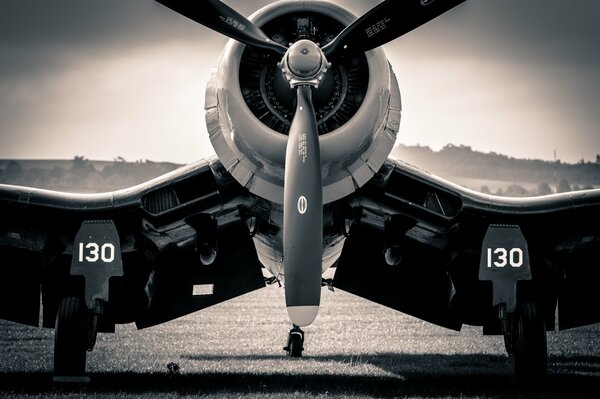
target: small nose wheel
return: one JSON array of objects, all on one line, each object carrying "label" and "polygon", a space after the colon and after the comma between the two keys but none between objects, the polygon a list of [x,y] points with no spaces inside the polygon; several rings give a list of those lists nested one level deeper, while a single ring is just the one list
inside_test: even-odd
[{"label": "small nose wheel", "polygon": [[295,324],[288,334],[288,342],[286,347],[283,349],[288,352],[288,356],[292,358],[297,358],[302,357],[303,346],[304,338],[304,334],[303,330]]}]

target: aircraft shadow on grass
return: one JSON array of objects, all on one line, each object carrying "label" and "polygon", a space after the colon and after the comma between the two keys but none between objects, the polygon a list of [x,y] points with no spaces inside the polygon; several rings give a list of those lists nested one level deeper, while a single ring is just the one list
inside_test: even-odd
[{"label": "aircraft shadow on grass", "polygon": [[[88,385],[71,385],[53,384],[51,372],[20,373],[0,372],[0,393],[32,393],[77,392],[84,390],[88,394],[109,394],[113,392],[129,392],[139,394],[150,394],[174,392],[184,395],[201,393],[280,393],[303,392],[307,394],[320,394],[341,395],[346,394],[385,397],[409,396],[422,397],[529,397],[540,395],[544,397],[596,397],[600,383],[600,356],[549,356],[549,376],[542,384],[525,386],[513,377],[510,358],[500,355],[463,354],[445,355],[392,354],[384,353],[375,355],[360,355],[306,356],[307,359],[330,363],[332,367],[371,365],[383,369],[389,376],[358,374],[325,374],[321,372],[245,372],[241,371],[225,372],[187,373],[184,369],[174,373],[166,372],[137,373],[100,372],[90,373],[91,381]],[[237,356],[215,355],[188,355],[181,360],[193,361],[275,361],[282,359],[276,355]]]}]

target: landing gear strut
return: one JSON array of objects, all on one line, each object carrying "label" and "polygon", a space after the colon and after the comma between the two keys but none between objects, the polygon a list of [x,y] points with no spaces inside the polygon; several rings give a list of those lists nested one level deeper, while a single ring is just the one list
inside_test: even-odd
[{"label": "landing gear strut", "polygon": [[288,352],[288,356],[294,358],[302,357],[304,338],[304,331],[298,326],[294,325],[290,331],[288,335],[288,342],[286,347],[283,349]]},{"label": "landing gear strut", "polygon": [[501,304],[500,314],[507,353],[514,358],[514,368],[517,379],[522,382],[533,382],[542,380],[547,375],[547,344],[545,322],[541,308],[538,304],[530,302],[526,302],[518,306],[513,315],[503,315]]}]

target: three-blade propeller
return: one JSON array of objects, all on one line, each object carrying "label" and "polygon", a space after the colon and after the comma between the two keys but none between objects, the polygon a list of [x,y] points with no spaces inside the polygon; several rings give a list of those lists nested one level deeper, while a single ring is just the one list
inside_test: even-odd
[{"label": "three-blade propeller", "polygon": [[161,4],[186,17],[226,36],[248,45],[252,45],[274,51],[280,55],[283,55],[287,49],[279,43],[273,41],[266,36],[263,31],[252,22],[222,2],[217,0],[192,1],[186,0],[156,0]]},{"label": "three-blade propeller", "polygon": [[323,48],[324,54],[331,59],[344,54],[355,54],[373,49],[389,42],[413,30],[450,10],[466,0],[386,0],[373,8],[349,25],[332,41]]},{"label": "three-blade propeller", "polygon": [[322,262],[323,205],[319,138],[315,113],[312,98],[312,88],[318,86],[330,65],[326,60],[345,55],[368,51],[395,39],[437,17],[466,0],[385,0],[348,26],[331,42],[321,49],[315,43],[305,39],[298,41],[288,48],[272,40],[256,25],[220,1],[156,0],[161,4],[207,27],[248,45],[264,48],[283,56],[279,65],[290,86],[296,89],[297,100],[296,111],[290,128],[285,160],[283,248],[286,304],[291,321],[298,326],[311,324],[317,314],[320,301]]},{"label": "three-blade propeller", "polygon": [[300,84],[297,88],[297,103],[295,115],[290,128],[286,153],[283,214],[284,218],[283,234],[284,256],[285,294],[288,313],[294,325],[303,326],[310,325],[317,315],[320,301],[322,266],[322,230],[323,208],[319,138],[315,113],[312,102],[312,87]]}]

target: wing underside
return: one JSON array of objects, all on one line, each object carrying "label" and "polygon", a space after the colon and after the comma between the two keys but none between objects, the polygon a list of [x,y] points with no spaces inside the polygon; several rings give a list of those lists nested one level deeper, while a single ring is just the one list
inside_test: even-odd
[{"label": "wing underside", "polygon": [[15,186],[0,186],[0,263],[4,274],[0,282],[0,318],[32,325],[39,325],[40,304],[43,304],[42,319],[44,326],[52,327],[59,302],[66,295],[83,296],[86,276],[74,276],[70,269],[74,251],[74,239],[84,221],[109,221],[116,226],[123,264],[123,276],[110,278],[108,322],[102,329],[109,332],[116,322],[136,322],[139,328],[161,323],[265,286],[261,266],[240,210],[249,199],[216,160],[205,160],[184,167],[146,183],[129,189],[103,194],[67,194]]},{"label": "wing underside", "polygon": [[458,330],[462,324],[482,325],[487,333],[499,333],[497,310],[492,303],[492,281],[480,281],[479,274],[483,241],[489,226],[518,226],[528,245],[532,277],[531,281],[518,281],[517,290],[519,300],[534,300],[542,304],[548,329],[553,329],[556,320],[560,329],[600,322],[600,296],[596,287],[600,272],[597,258],[600,251],[600,190],[590,190],[523,199],[498,197],[480,194],[431,175],[408,164],[390,160],[373,180],[350,200],[350,204],[360,216],[353,225],[338,264],[334,281],[336,287],[439,325]]},{"label": "wing underside", "polygon": [[[398,161],[389,161],[363,189],[343,201],[356,216],[337,265],[334,282],[336,287],[433,323],[458,330],[463,324],[482,325],[488,333],[498,333],[497,316],[492,301],[492,283],[479,280],[480,259],[484,237],[490,225],[518,226],[527,240],[533,280],[518,282],[519,297],[532,298],[542,303],[549,330],[557,320],[560,329],[600,322],[600,298],[595,287],[600,275],[596,259],[600,249],[600,190],[593,190],[525,199],[510,199],[484,195],[465,189]],[[4,271],[0,286],[0,318],[38,326],[41,302],[43,326],[52,327],[59,300],[66,294],[82,295],[85,284],[70,272],[74,237],[84,220],[112,220],[118,229],[125,276],[113,278],[110,285],[110,320],[117,322],[135,322],[142,328],[181,316],[264,286],[260,263],[244,220],[244,211],[253,207],[253,198],[242,191],[217,160],[190,165],[140,186],[114,193],[93,195],[71,195],[13,186],[0,186],[0,261]]]}]

